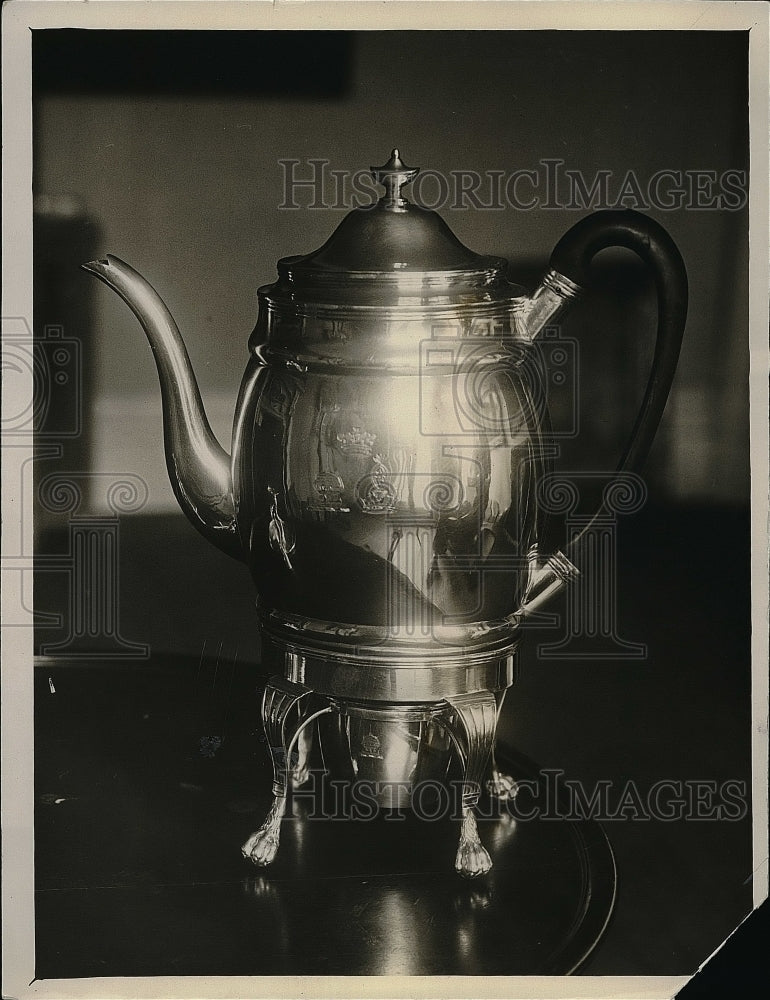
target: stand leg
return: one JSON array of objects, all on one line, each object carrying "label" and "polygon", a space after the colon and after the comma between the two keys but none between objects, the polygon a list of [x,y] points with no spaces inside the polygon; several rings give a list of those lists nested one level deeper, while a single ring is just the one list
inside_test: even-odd
[{"label": "stand leg", "polygon": [[297,735],[296,751],[297,755],[296,763],[291,773],[292,787],[299,787],[307,781],[310,775],[309,768],[309,758],[312,745],[312,727],[308,725],[304,725],[300,730]]},{"label": "stand leg", "polygon": [[273,861],[278,851],[280,836],[280,825],[286,808],[286,795],[276,796],[266,818],[260,828],[251,835],[242,847],[242,855],[261,867],[265,867]]},{"label": "stand leg", "polygon": [[[489,795],[502,801],[514,801],[518,791],[518,785],[512,777],[500,771],[497,765],[494,745],[491,754],[491,775],[486,784],[486,790]],[[497,722],[499,719],[506,693],[506,688],[496,694]]]},{"label": "stand leg", "polygon": [[493,865],[489,855],[481,843],[473,810],[480,796],[481,780],[488,764],[494,741],[497,716],[497,707],[494,695],[490,692],[478,692],[445,699],[454,711],[448,726],[449,735],[460,752],[464,766],[464,781],[462,805],[463,819],[455,867],[460,874],[466,877],[474,877],[488,872]]},{"label": "stand leg", "polygon": [[[268,866],[274,859],[279,848],[280,825],[285,811],[291,773],[291,753],[303,730],[320,713],[308,714],[309,689],[277,676],[270,679],[266,687],[262,704],[262,717],[272,759],[274,776],[273,785],[274,802],[263,824],[242,846],[242,854],[260,866]],[[306,771],[306,759],[299,764]],[[305,741],[304,746],[306,750],[310,741]]]}]

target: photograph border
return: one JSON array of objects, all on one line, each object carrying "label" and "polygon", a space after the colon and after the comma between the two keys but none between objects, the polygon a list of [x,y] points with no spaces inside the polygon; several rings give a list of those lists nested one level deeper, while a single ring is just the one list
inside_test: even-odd
[{"label": "photograph border", "polygon": [[[769,5],[742,0],[736,3],[588,0],[584,2],[491,0],[422,2],[346,0],[254,0],[246,3],[227,0],[115,0],[12,0],[3,7],[2,71],[3,103],[3,328],[12,317],[25,317],[32,328],[32,31],[58,27],[106,29],[293,30],[496,29],[749,31],[750,155],[749,231],[750,235],[749,291],[752,573],[752,672],[753,883],[755,908],[768,896],[767,782],[768,686],[768,375],[770,359],[767,336],[768,272],[768,38]],[[33,693],[31,627],[2,627],[2,884],[3,996],[15,998],[115,998],[362,997],[626,997],[673,997],[689,977],[560,977],[156,977],[34,980]],[[20,460],[32,457],[32,443],[14,447],[14,460],[2,462],[3,556],[15,557],[21,517],[31,524],[31,497],[21,497],[12,474]],[[13,380],[22,402],[32,397],[31,372],[28,384]],[[3,393],[3,412],[19,412],[20,399]],[[2,588],[3,620],[14,605],[13,594]]]}]

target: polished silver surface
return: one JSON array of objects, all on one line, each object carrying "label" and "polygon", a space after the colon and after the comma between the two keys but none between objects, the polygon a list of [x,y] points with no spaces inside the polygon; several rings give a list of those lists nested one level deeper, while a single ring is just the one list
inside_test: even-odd
[{"label": "polished silver surface", "polygon": [[[429,635],[437,629],[505,618],[522,604],[541,517],[535,492],[546,467],[537,411],[538,403],[518,371],[486,356],[489,344],[463,340],[436,343],[434,359],[427,344],[425,368],[408,375],[330,371],[297,372],[282,366],[263,366],[252,380],[238,424],[234,473],[238,526],[263,606],[280,614]],[[276,541],[278,523],[290,524],[293,542],[291,557]]]},{"label": "polished silver surface", "polygon": [[401,160],[399,150],[394,148],[388,161],[383,166],[370,168],[372,174],[376,181],[385,187],[385,193],[380,200],[382,206],[391,211],[405,211],[409,203],[401,194],[401,188],[412,180],[419,172],[419,168],[409,167]]},{"label": "polished silver surface", "polygon": [[138,318],[150,342],[156,363],[162,391],[165,451],[168,473],[177,500],[190,521],[206,538],[231,555],[240,556],[238,544],[229,457],[220,446],[210,428],[187,351],[176,323],[157,292],[141,275],[117,257],[109,255],[83,265],[84,269],[93,274],[119,294]]},{"label": "polished silver surface", "polygon": [[476,877],[486,873],[492,866],[491,858],[481,843],[473,810],[479,800],[482,780],[491,756],[494,744],[497,720],[497,702],[491,691],[451,696],[447,700],[452,710],[451,722],[448,731],[463,760],[464,782],[462,803],[463,819],[455,866],[458,873],[467,877]]},{"label": "polished silver surface", "polygon": [[[328,703],[319,707],[314,703],[310,689],[277,676],[266,687],[262,703],[262,717],[274,769],[273,804],[264,822],[242,847],[242,854],[260,866],[268,866],[274,859],[279,848],[281,822],[285,812],[291,779],[299,782],[307,776],[304,759],[298,760],[298,766],[292,769],[293,753],[302,736],[313,722],[334,709]],[[307,752],[308,745],[306,740],[302,751]]]},{"label": "polished silver surface", "polygon": [[319,693],[332,698],[358,698],[377,703],[397,705],[419,702],[432,703],[445,697],[479,691],[504,689],[512,684],[515,676],[514,657],[510,652],[506,655],[483,653],[472,654],[458,649],[439,655],[434,649],[432,656],[403,656],[391,651],[387,656],[383,650],[377,658],[369,651],[358,652],[351,648],[332,652],[299,646],[265,634],[264,661],[293,682],[306,685]]},{"label": "polished silver surface", "polygon": [[532,296],[507,280],[505,259],[475,253],[461,243],[440,216],[409,202],[402,190],[416,174],[395,148],[386,164],[371,170],[386,191],[376,206],[349,212],[321,248],[279,260],[277,281],[258,290],[259,314],[235,411],[231,458],[211,434],[180,332],[158,294],[139,274],[113,256],[84,265],[128,302],[149,337],[161,380],[167,465],[175,494],[186,515],[208,539],[248,563],[256,588],[266,653],[276,672],[264,694],[263,717],[274,767],[274,802],[266,821],[244,846],[244,854],[262,866],[275,858],[290,780],[303,781],[315,731],[337,768],[374,779],[380,806],[401,802],[381,790],[383,783],[400,782],[406,796],[421,773],[446,773],[451,751],[459,757],[468,788],[456,866],[463,875],[482,875],[490,866],[472,811],[486,775],[489,791],[503,798],[516,795],[515,783],[497,769],[492,748],[504,691],[514,680],[514,655],[524,622],[580,573],[571,556],[580,533],[571,538],[567,553],[543,550],[544,511],[538,491],[548,471],[546,372],[535,339],[579,297],[594,255],[606,246],[628,246],[649,264],[658,290],[658,335],[655,357],[643,403],[619,470],[639,466],[652,442],[676,367],[686,312],[686,274],[676,247],[658,223],[632,212],[598,212],[578,222],[556,245],[549,270]]},{"label": "polished silver surface", "polygon": [[571,301],[577,298],[582,290],[579,285],[552,269],[547,272],[541,283],[531,296],[522,300],[517,306],[517,329],[526,340],[532,342],[548,323],[553,323],[565,309]]},{"label": "polished silver surface", "polygon": [[[371,806],[384,809],[411,808],[414,798],[446,778],[453,750],[458,755],[462,770],[462,821],[455,866],[459,874],[473,879],[491,868],[491,859],[481,843],[473,811],[479,799],[492,754],[503,684],[497,692],[482,689],[449,695],[439,701],[410,703],[378,702],[358,693],[357,701],[328,696],[294,679],[276,675],[267,684],[262,703],[262,718],[274,767],[273,802],[264,822],[243,844],[242,854],[260,867],[268,866],[276,857],[291,783],[300,784],[308,778],[307,759],[314,732],[326,766],[336,778],[355,782]],[[493,766],[493,784],[486,789],[502,798],[510,797],[516,782]],[[314,726],[325,718],[331,725]]]},{"label": "polished silver surface", "polygon": [[452,750],[451,740],[446,728],[448,712],[446,703],[377,706],[371,703],[355,702],[334,699],[333,703],[339,713],[334,725],[331,720],[319,728],[319,739],[324,762],[331,773],[366,786],[366,797],[371,804],[383,809],[412,808],[414,795],[421,796],[431,783],[441,782],[446,778],[450,763]]},{"label": "polished silver surface", "polygon": [[[277,635],[290,642],[323,650],[344,652],[352,648],[362,651],[373,657],[380,655],[390,656],[390,650],[397,649],[399,657],[424,657],[438,652],[441,656],[453,650],[461,649],[466,656],[479,651],[487,653],[512,648],[519,642],[520,635],[511,616],[502,619],[476,621],[466,624],[436,625],[428,631],[415,628],[392,629],[387,626],[357,624],[326,620],[270,610],[258,604],[257,610],[262,628],[272,635]],[[534,568],[530,573],[527,589],[528,593],[537,580]]]}]

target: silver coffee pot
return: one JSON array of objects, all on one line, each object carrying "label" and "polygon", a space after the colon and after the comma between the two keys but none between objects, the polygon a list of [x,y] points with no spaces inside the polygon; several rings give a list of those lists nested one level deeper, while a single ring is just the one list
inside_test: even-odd
[{"label": "silver coffee pot", "polygon": [[565,551],[544,551],[541,483],[548,467],[546,394],[536,338],[581,296],[594,254],[611,245],[632,248],[653,271],[659,301],[655,357],[640,412],[619,470],[637,469],[645,459],[660,420],[676,366],[686,316],[687,282],[681,256],[659,224],[633,211],[595,212],[573,226],[554,249],[549,270],[531,296],[507,279],[505,259],[475,254],[461,243],[438,214],[410,203],[401,190],[416,174],[394,150],[387,163],[371,170],[385,192],[376,205],[350,211],[320,249],[278,261],[278,281],[259,290],[260,311],[236,408],[230,456],[220,447],[209,427],[185,346],[172,316],[154,289],[133,269],[112,255],[83,266],[120,294],[137,316],[151,344],[160,377],[168,471],[177,501],[196,528],[216,546],[250,565],[265,655],[273,670],[261,707],[274,767],[274,806],[242,851],[260,866],[274,859],[291,782],[305,781],[312,742],[320,739],[327,766],[338,767],[354,782],[367,781],[381,807],[404,806],[421,780],[444,780],[454,755],[463,769],[462,822],[456,867],[463,876],[488,871],[492,860],[480,842],[474,812],[483,784],[498,798],[515,795],[515,782],[497,769],[494,756],[496,726],[525,620],[579,573],[571,558],[575,537]]}]

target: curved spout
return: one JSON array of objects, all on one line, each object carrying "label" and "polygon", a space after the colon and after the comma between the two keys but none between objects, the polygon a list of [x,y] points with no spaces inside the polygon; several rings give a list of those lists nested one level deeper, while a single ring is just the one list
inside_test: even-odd
[{"label": "curved spout", "polygon": [[93,274],[115,291],[129,306],[140,322],[150,343],[156,363],[162,392],[165,452],[168,472],[175,496],[187,517],[206,538],[230,555],[240,558],[241,552],[237,535],[229,455],[220,446],[209,425],[187,351],[177,326],[167,307],[155,290],[138,272],[116,257],[109,256],[83,264],[83,269]]}]

